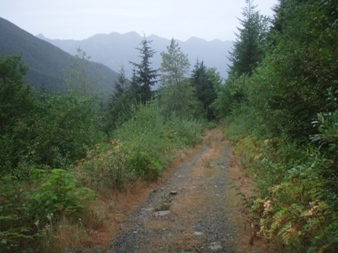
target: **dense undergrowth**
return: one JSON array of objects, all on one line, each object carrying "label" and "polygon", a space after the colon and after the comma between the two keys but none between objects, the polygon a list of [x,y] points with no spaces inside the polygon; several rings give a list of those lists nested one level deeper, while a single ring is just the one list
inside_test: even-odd
[{"label": "dense undergrowth", "polygon": [[[338,88],[337,41],[338,7],[336,2],[326,0],[318,1],[309,0],[303,1],[281,1],[275,8],[275,14],[268,33],[259,28],[264,26],[264,22],[259,20],[251,1],[246,11],[246,19],[242,21],[242,25],[232,58],[233,64],[226,85],[222,87],[215,102],[220,118],[226,122],[226,137],[234,142],[236,151],[241,160],[241,165],[252,174],[256,181],[259,192],[254,201],[247,200],[251,207],[252,222],[259,228],[257,234],[266,240],[274,252],[338,252],[338,246],[338,175],[337,171],[338,145],[338,106],[337,102]],[[256,38],[249,39],[256,32]],[[257,45],[260,38],[264,40]]]},{"label": "dense undergrowth", "polygon": [[[173,117],[168,121],[160,114],[155,103],[150,104],[142,106],[135,111],[132,118],[115,130],[114,139],[96,144],[92,148],[88,149],[85,156],[74,165],[70,164],[62,169],[43,169],[27,168],[24,181],[14,176],[3,176],[0,188],[1,196],[1,242],[0,247],[2,252],[11,252],[19,250],[23,252],[55,252],[54,244],[61,244],[65,247],[70,245],[59,240],[55,235],[61,221],[67,220],[67,224],[62,226],[75,227],[82,225],[84,234],[92,229],[88,216],[96,216],[95,226],[104,218],[99,215],[100,210],[96,210],[94,203],[107,197],[115,190],[125,190],[134,186],[138,181],[155,181],[172,160],[174,150],[181,149],[199,143],[203,128],[203,124],[194,120],[186,120]],[[86,235],[82,235],[84,239]]]},{"label": "dense undergrowth", "polygon": [[[329,170],[334,170],[335,164],[335,159],[315,143],[310,143],[306,145],[301,145],[276,138],[266,139],[247,133],[236,131],[238,125],[229,124],[227,131],[227,136],[235,141],[235,151],[240,158],[241,165],[252,174],[261,193],[250,201],[252,222],[260,227],[258,234],[269,242],[272,248],[278,252],[286,251],[291,252],[335,252],[338,247],[338,227],[337,190],[336,186],[337,178],[332,174],[328,177]],[[336,141],[331,138],[331,144],[332,151],[336,149]],[[326,139],[332,137],[327,135],[326,130],[320,138]],[[242,138],[232,135],[236,132],[247,137]]]},{"label": "dense undergrowth", "polygon": [[[109,218],[115,215],[112,208],[115,204],[110,197],[118,192],[131,191],[134,187],[159,179],[163,170],[172,162],[174,151],[194,145],[200,141],[204,125],[202,117],[194,118],[193,115],[202,115],[204,112],[197,112],[198,102],[190,82],[185,82],[187,94],[181,93],[185,99],[179,108],[168,111],[171,101],[159,101],[148,86],[147,101],[139,100],[142,90],[142,84],[136,84],[127,91],[126,87],[118,96],[114,95],[108,106],[102,104],[102,96],[89,92],[92,82],[75,71],[68,83],[73,85],[66,94],[34,91],[22,80],[28,68],[21,61],[21,56],[0,56],[0,180],[0,252],[63,252],[68,248],[74,249],[81,248],[94,231],[105,228],[105,224]],[[156,93],[166,96],[168,89],[163,88]],[[79,59],[79,65],[86,64],[85,59]],[[169,89],[175,91],[176,85]]]}]

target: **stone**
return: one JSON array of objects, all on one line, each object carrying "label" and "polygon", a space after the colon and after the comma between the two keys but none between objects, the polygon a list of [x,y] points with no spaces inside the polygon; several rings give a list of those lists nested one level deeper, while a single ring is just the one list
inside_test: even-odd
[{"label": "stone", "polygon": [[172,191],[171,190],[170,195],[177,195],[179,193],[176,191]]},{"label": "stone", "polygon": [[222,246],[216,244],[208,247],[210,250],[219,250],[223,248]]},{"label": "stone", "polygon": [[171,212],[168,210],[164,211],[162,211],[154,212],[154,216],[157,217],[162,217],[167,215]]}]

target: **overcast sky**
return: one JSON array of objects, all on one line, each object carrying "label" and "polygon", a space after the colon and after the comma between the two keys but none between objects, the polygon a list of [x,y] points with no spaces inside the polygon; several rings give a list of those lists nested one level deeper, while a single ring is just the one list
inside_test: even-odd
[{"label": "overcast sky", "polygon": [[[193,36],[205,39],[209,41],[214,39],[231,40],[235,38],[236,27],[240,25],[237,18],[242,18],[242,10],[245,5],[245,0],[0,0],[0,17],[6,19],[34,35],[41,33],[48,38],[57,39],[84,39],[98,33],[104,33],[108,34],[112,32],[125,33],[132,31],[148,36],[154,34],[169,39],[173,38],[184,41]],[[261,14],[272,16],[271,9],[279,0],[255,0],[254,2]]]}]

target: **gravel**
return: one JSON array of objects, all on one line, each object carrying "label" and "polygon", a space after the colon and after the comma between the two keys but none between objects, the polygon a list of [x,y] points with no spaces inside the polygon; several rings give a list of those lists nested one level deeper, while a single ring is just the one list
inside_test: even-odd
[{"label": "gravel", "polygon": [[232,210],[229,194],[231,182],[229,178],[228,159],[231,150],[222,140],[219,131],[212,130],[209,139],[205,137],[203,143],[191,159],[178,167],[175,172],[149,193],[147,200],[141,204],[138,208],[130,213],[120,227],[120,232],[112,241],[111,247],[106,253],[140,252],[144,253],[159,252],[210,252],[237,253],[234,249],[235,235],[242,229],[232,223]]}]

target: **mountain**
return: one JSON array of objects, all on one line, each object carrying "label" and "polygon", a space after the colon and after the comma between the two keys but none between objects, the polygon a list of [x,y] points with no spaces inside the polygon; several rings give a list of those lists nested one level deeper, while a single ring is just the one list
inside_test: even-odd
[{"label": "mountain", "polygon": [[[29,66],[29,70],[24,79],[34,87],[38,89],[42,87],[49,91],[62,91],[65,89],[64,82],[65,75],[64,70],[71,66],[71,60],[72,56],[59,48],[44,40],[42,40],[25,31],[8,21],[0,17],[0,55],[7,55],[20,54],[24,63]],[[111,90],[113,84],[117,77],[117,73],[102,64],[91,62],[89,62],[87,71],[93,80],[97,80],[99,76],[98,86],[94,90],[106,92]]]},{"label": "mountain", "polygon": [[[98,34],[83,40],[68,40],[50,39],[45,37],[41,34],[37,35],[38,38],[45,40],[74,56],[78,47],[80,48],[93,58],[91,59],[106,65],[117,72],[123,64],[127,77],[131,78],[133,66],[129,62],[134,62],[138,63],[140,61],[139,52],[136,48],[139,48],[143,37],[136,32],[132,32],[121,34],[115,32],[108,34]],[[207,67],[215,67],[224,79],[227,77],[227,73],[229,61],[227,57],[233,45],[233,41],[228,41],[214,40],[209,42],[199,38],[193,37],[184,42],[177,40],[184,54],[188,54],[189,60],[193,68],[197,60],[203,61]],[[162,60],[160,54],[162,51],[167,51],[166,47],[170,44],[170,40],[154,35],[152,35],[145,38],[152,41],[151,48],[157,52],[152,60],[153,68],[159,68]]]}]

